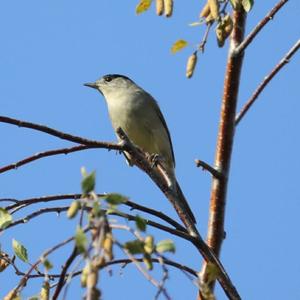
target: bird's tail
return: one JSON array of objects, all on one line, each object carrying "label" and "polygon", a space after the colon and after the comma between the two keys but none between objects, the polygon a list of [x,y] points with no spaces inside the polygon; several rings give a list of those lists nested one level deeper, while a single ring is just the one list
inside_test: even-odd
[{"label": "bird's tail", "polygon": [[176,184],[176,188],[178,200],[178,206],[180,207],[175,208],[181,219],[185,225],[191,235],[195,236],[199,236],[199,234],[195,225],[196,224],[196,220],[194,215],[182,191],[177,181]]}]

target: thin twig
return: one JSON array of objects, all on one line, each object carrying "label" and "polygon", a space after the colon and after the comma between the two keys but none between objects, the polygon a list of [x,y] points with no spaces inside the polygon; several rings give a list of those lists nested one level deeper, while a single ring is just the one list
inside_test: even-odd
[{"label": "thin twig", "polygon": [[178,230],[185,232],[187,232],[185,227],[184,227],[174,220],[168,216],[161,212],[136,203],[129,200],[126,200],[126,201],[121,204],[123,204],[131,207],[131,209],[137,209],[137,210],[145,212],[161,219],[162,220],[166,221],[168,223]]},{"label": "thin twig", "polygon": [[0,198],[0,202],[9,202],[18,203],[18,200],[10,198],[2,198],[1,200]]},{"label": "thin twig", "polygon": [[201,160],[197,159],[195,161],[197,167],[203,167],[201,168],[207,171],[213,176],[219,179],[223,178],[222,177],[222,174],[217,170],[205,162]]},{"label": "thin twig", "polygon": [[235,119],[235,125],[237,126],[241,120],[250,108],[254,103],[258,97],[268,84],[273,78],[290,60],[293,55],[299,50],[300,46],[300,40],[298,40],[288,52],[272,70],[264,79],[259,85],[250,98],[243,107],[237,115]]},{"label": "thin twig", "polygon": [[[4,208],[7,210],[12,210],[19,207],[19,206],[26,207],[31,205],[40,203],[45,202],[50,202],[55,201],[72,199],[73,200],[80,199],[82,196],[82,194],[77,194],[62,194],[45,196],[39,197],[35,197],[22,200],[12,199],[15,200],[15,204],[10,205]],[[99,194],[99,198],[100,197],[104,196],[104,194]]]},{"label": "thin twig", "polygon": [[115,240],[114,242],[128,257],[146,279],[158,289],[160,289],[167,300],[171,300],[171,299],[167,292],[165,288],[161,286],[159,282],[158,282],[142,267],[140,263],[127,249],[122,246],[122,244]]},{"label": "thin twig", "polygon": [[202,52],[203,54],[205,50],[205,45],[206,45],[210,29],[211,29],[212,23],[213,22],[208,22],[210,23],[207,23],[206,29],[203,37],[202,40],[199,45],[197,50]]},{"label": "thin twig", "polygon": [[[62,194],[46,196],[30,198],[22,200],[12,199],[15,203],[4,208],[7,210],[11,210],[19,206],[27,206],[43,202],[49,202],[61,200],[66,200],[70,199],[74,200],[79,199],[82,197],[82,194],[77,194]],[[103,194],[98,194],[98,197],[102,197],[105,195]],[[0,200],[1,202],[1,198]]]},{"label": "thin twig", "polygon": [[165,286],[166,282],[169,277],[169,273],[168,269],[165,264],[164,261],[163,257],[157,253],[155,254],[158,255],[158,259],[162,268],[163,272],[163,275],[160,283],[160,287],[157,292],[154,299],[157,300],[162,292]]},{"label": "thin twig", "polygon": [[37,153],[31,156],[25,158],[17,162],[4,166],[0,168],[0,174],[8,171],[11,170],[19,168],[19,167],[32,162],[39,159],[46,157],[62,154],[68,154],[74,152],[90,149],[100,148],[96,146],[78,145],[80,146],[76,146],[67,148],[56,149]]},{"label": "thin twig", "polygon": [[54,212],[59,214],[60,213],[64,211],[68,210],[69,206],[63,206],[65,207],[61,207],[43,208],[38,210],[32,213],[11,223],[4,229],[0,229],[0,232],[4,231],[17,225],[26,223],[30,220],[40,215],[47,213],[52,213]]},{"label": "thin twig", "polygon": [[77,257],[78,253],[76,246],[74,246],[72,253],[71,253],[63,267],[61,272],[59,280],[54,293],[52,299],[53,300],[57,299],[64,285],[67,272],[68,269],[76,257]]},{"label": "thin twig", "polygon": [[234,55],[238,55],[245,51],[246,47],[251,43],[256,36],[263,28],[269,21],[273,20],[273,19],[275,15],[281,8],[284,5],[289,1],[287,0],[280,0],[264,18],[258,23],[255,27],[240,44],[239,46],[234,49]]},{"label": "thin twig", "polygon": [[125,148],[120,145],[115,143],[104,142],[93,140],[91,140],[77,136],[73,135],[42,125],[25,121],[4,116],[0,116],[0,122],[15,125],[19,127],[22,127],[27,128],[46,133],[64,140],[67,140],[71,142],[78,143],[83,145],[92,146],[100,148],[105,148],[111,150],[116,150],[123,151],[124,149]]}]

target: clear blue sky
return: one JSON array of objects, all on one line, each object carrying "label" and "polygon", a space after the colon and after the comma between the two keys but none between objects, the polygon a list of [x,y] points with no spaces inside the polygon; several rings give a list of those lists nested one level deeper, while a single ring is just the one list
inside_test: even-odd
[{"label": "clear blue sky", "polygon": [[[104,101],[98,93],[83,86],[84,82],[92,81],[107,73],[120,73],[129,76],[153,95],[159,102],[171,132],[177,164],[177,176],[198,220],[198,227],[204,237],[206,233],[211,176],[195,167],[193,159],[198,158],[213,163],[227,48],[218,49],[213,34],[209,39],[205,54],[200,56],[194,79],[188,80],[184,76],[186,59],[195,48],[191,47],[175,55],[170,54],[170,46],[176,39],[185,38],[195,45],[201,38],[205,27],[188,27],[188,23],[195,22],[204,1],[176,1],[174,17],[170,19],[155,17],[154,9],[140,16],[135,16],[135,6],[138,1],[57,1],[1,1],[0,8],[1,45],[0,73],[1,114],[46,125],[74,134],[89,138],[114,142],[115,137],[108,118]],[[227,237],[223,245],[222,260],[243,299],[300,299],[299,279],[300,275],[300,242],[298,236],[300,203],[299,180],[300,159],[299,122],[300,99],[299,80],[300,55],[296,54],[291,63],[274,79],[261,96],[258,102],[238,127],[234,147],[226,213],[226,227]],[[97,192],[120,192],[143,204],[163,211],[177,219],[170,205],[160,192],[140,170],[128,167],[120,155],[100,149],[44,159],[0,175],[0,197],[14,197],[20,199],[51,194],[80,192],[80,166],[97,171]],[[250,46],[245,57],[239,101],[239,107],[244,103],[262,79],[299,37],[299,28],[295,25],[300,15],[300,2],[291,0]],[[1,235],[1,248],[11,254],[11,239],[16,238],[28,247],[30,260],[35,261],[44,249],[73,234],[76,223],[66,220],[65,215],[57,216],[53,214],[38,218],[23,226],[15,227]],[[0,151],[1,165],[9,164],[37,152],[71,144],[46,135],[0,123],[1,146]],[[124,299],[153,299],[156,291],[131,265],[120,272],[120,268],[114,268],[112,277],[105,271],[101,272],[100,286],[105,300]],[[167,287],[173,300],[194,299],[197,290],[183,274],[170,268],[170,278]],[[177,240],[177,254],[169,256],[198,270],[201,260],[189,244]],[[248,18],[247,33],[277,1],[257,1]],[[1,297],[18,282],[11,268],[0,275]],[[24,299],[39,292],[40,280],[30,281],[23,293]],[[76,278],[69,291],[69,299],[79,299],[82,292]],[[52,261],[58,260],[56,271],[70,250],[70,246],[51,257]],[[161,240],[170,236],[149,230]],[[218,299],[225,299],[223,292],[217,288]],[[158,267],[153,276],[160,279],[161,273]],[[23,270],[28,268],[20,263]]]}]

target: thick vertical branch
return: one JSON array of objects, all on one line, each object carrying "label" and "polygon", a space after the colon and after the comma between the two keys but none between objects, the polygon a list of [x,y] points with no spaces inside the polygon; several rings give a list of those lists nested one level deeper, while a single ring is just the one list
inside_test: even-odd
[{"label": "thick vertical branch", "polygon": [[[215,162],[215,167],[222,175],[222,177],[214,177],[212,183],[208,228],[207,243],[218,257],[220,254],[222,242],[224,238],[224,226],[225,212],[226,196],[232,149],[234,139],[235,125],[235,118],[239,87],[241,70],[243,61],[243,54],[233,55],[234,51],[242,41],[244,36],[244,31],[246,20],[246,13],[242,10],[238,11],[234,11],[233,16],[234,27],[232,32],[225,76],[224,89],[222,101],[219,129],[217,142]],[[206,280],[207,265],[204,264],[202,270],[202,278],[205,283]],[[214,284],[212,282],[211,287],[213,288]]]}]

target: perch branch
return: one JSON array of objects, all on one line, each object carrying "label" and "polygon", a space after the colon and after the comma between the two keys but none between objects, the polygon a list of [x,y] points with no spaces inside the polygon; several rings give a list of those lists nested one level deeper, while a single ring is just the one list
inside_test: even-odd
[{"label": "perch branch", "polygon": [[99,148],[105,148],[111,150],[116,150],[123,151],[124,149],[123,147],[118,144],[106,142],[91,140],[59,131],[55,129],[42,125],[12,118],[4,116],[0,116],[0,122],[15,125],[19,127],[22,127],[27,128],[46,133],[64,140],[67,140],[71,142],[78,143],[83,145],[92,146]]}]

